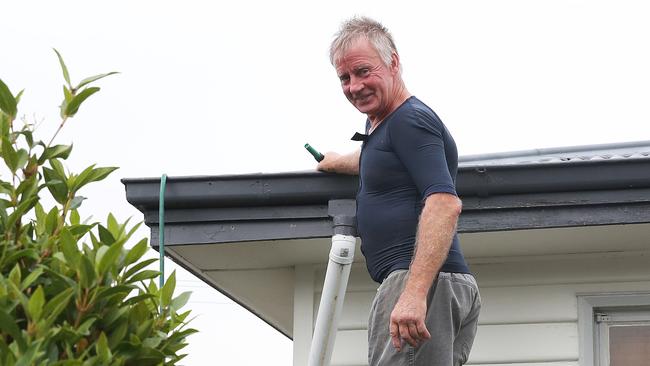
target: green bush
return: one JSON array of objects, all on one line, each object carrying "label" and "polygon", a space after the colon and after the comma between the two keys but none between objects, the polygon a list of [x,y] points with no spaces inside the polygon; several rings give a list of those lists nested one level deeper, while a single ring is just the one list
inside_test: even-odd
[{"label": "green bush", "polygon": [[[14,96],[4,82],[0,80],[0,139],[2,159],[6,167],[0,166],[0,266],[0,366],[49,365],[173,365],[186,355],[177,354],[187,345],[186,337],[196,331],[186,327],[189,312],[179,313],[189,298],[188,291],[174,298],[175,274],[171,275],[161,289],[152,280],[160,275],[158,271],[147,269],[157,259],[142,259],[149,247],[145,238],[129,248],[125,245],[139,225],[129,227],[128,222],[120,223],[110,214],[105,225],[82,221],[77,209],[85,198],[77,194],[85,185],[104,179],[117,168],[90,166],[78,174],[67,173],[62,162],[71,154],[72,145],[53,145],[54,139],[67,120],[75,115],[84,101],[100,89],[89,85],[113,73],[103,74],[84,79],[73,88],[65,64],[57,51],[65,81],[59,128],[47,144],[35,139],[33,126],[27,123],[16,128],[17,106],[23,91]],[[51,195],[53,207],[45,210],[40,200]]]}]

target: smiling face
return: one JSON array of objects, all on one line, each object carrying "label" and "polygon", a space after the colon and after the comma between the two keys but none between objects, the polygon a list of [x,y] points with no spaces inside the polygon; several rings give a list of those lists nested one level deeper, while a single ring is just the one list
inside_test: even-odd
[{"label": "smiling face", "polygon": [[371,122],[375,123],[380,121],[401,104],[403,87],[399,73],[399,62],[397,54],[393,53],[391,64],[385,65],[378,53],[369,41],[364,38],[360,38],[338,56],[335,62],[335,67],[345,96],[359,111],[367,115]]}]

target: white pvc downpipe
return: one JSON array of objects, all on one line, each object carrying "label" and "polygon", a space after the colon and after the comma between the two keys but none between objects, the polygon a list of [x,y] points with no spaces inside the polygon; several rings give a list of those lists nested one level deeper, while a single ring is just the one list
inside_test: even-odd
[{"label": "white pvc downpipe", "polygon": [[336,234],[332,238],[332,244],[329,256],[329,260],[323,287],[318,313],[311,345],[308,366],[329,366],[337,331],[338,320],[343,304],[351,267],[354,257],[356,240],[354,236]]}]

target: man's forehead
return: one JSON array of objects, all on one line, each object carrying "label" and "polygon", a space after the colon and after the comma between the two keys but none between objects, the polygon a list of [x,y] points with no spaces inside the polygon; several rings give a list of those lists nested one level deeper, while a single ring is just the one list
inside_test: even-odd
[{"label": "man's forehead", "polygon": [[355,63],[360,63],[377,60],[381,60],[378,52],[368,40],[364,38],[360,38],[350,43],[347,47],[341,49],[336,55],[334,64],[337,70],[348,63],[354,64]]}]

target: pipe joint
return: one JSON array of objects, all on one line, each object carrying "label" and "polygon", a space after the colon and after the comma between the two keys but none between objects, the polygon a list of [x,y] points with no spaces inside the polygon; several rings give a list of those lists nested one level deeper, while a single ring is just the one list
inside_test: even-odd
[{"label": "pipe joint", "polygon": [[330,259],[336,263],[343,265],[347,265],[352,263],[354,259],[354,256],[356,240],[355,237],[347,235],[337,235],[332,236],[332,244],[329,256]]}]

